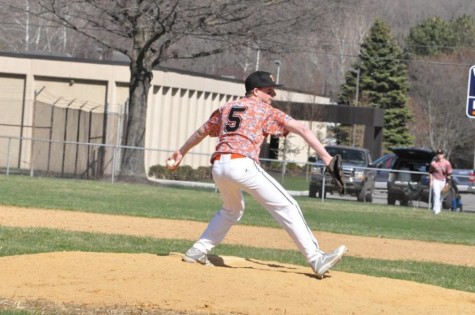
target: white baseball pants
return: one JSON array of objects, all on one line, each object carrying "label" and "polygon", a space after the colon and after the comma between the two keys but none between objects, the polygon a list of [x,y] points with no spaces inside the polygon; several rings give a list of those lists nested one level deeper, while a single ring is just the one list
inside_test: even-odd
[{"label": "white baseball pants", "polygon": [[434,179],[432,180],[433,200],[433,210],[435,214],[439,214],[441,212],[442,204],[442,196],[441,192],[447,182],[444,180],[440,180]]},{"label": "white baseball pants", "polygon": [[319,248],[319,244],[307,224],[297,203],[276,180],[269,175],[254,161],[248,158],[231,159],[231,154],[226,154],[214,162],[212,172],[214,181],[220,192],[224,204],[211,220],[200,238],[193,246],[199,250],[207,254],[222,241],[232,226],[240,220],[243,214],[245,206],[241,190],[245,191],[255,198],[275,219],[285,229],[310,264],[323,253]]}]

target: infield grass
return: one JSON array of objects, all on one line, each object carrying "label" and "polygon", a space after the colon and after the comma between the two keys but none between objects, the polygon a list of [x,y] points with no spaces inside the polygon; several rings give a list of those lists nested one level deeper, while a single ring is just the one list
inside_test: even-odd
[{"label": "infield grass", "polygon": [[[221,205],[219,194],[209,190],[186,189],[142,184],[112,183],[104,182],[0,175],[0,204],[16,206],[150,217],[193,220],[207,222]],[[385,238],[408,239],[471,245],[475,245],[475,215],[467,213],[449,213],[435,217],[428,210],[342,201],[322,201],[301,196],[298,201],[311,228],[315,230],[354,235],[373,236]],[[76,251],[167,254],[171,252],[184,252],[193,241],[174,240],[63,231],[48,229],[9,228],[0,226],[0,256],[59,251]],[[355,273],[420,282],[463,291],[475,292],[475,268],[432,263],[367,259],[347,256],[335,269]],[[212,252],[217,255],[228,255],[293,264],[307,265],[300,253],[294,250],[261,249],[243,246],[235,246],[222,244]],[[240,224],[277,227],[271,216],[250,197],[246,195],[246,212]]]},{"label": "infield grass", "polygon": [[[21,176],[0,176],[0,204],[14,206],[114,214],[159,218],[182,219],[207,222],[221,206],[221,200],[219,194],[211,190],[204,190],[168,187],[154,185],[100,182],[87,180],[40,178]],[[429,241],[458,244],[475,245],[475,214],[444,211],[443,216],[434,216],[429,210],[405,207],[353,202],[349,201],[329,200],[322,202],[318,199],[306,197],[295,197],[299,204],[310,227],[315,230],[344,234],[400,239]],[[279,227],[274,219],[252,198],[245,194],[246,210],[240,224]]]}]

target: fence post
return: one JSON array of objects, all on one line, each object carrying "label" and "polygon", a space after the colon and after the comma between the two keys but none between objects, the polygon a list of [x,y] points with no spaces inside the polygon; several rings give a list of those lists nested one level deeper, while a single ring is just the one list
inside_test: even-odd
[{"label": "fence post", "polygon": [[432,187],[430,182],[430,178],[429,180],[429,195],[428,206],[428,210],[431,210],[431,206],[432,194]]},{"label": "fence post", "polygon": [[115,181],[116,162],[116,153],[118,148],[117,145],[112,148],[113,152],[112,161],[112,168],[111,173],[112,171],[111,178],[111,182],[114,183]]},{"label": "fence post", "polygon": [[7,168],[6,173],[7,177],[9,175],[10,161],[10,155],[11,141],[11,137],[9,137],[8,140],[7,157]]},{"label": "fence post", "polygon": [[325,171],[323,171],[322,185],[321,190],[321,198],[322,202],[324,202],[325,196],[325,182],[326,178],[325,175]]}]

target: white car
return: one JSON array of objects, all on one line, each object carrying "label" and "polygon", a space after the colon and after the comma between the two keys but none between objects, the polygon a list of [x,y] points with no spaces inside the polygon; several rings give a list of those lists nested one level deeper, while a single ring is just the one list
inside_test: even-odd
[{"label": "white car", "polygon": [[475,193],[475,171],[471,169],[453,169],[452,175],[452,179],[453,183],[455,183],[460,193]]}]

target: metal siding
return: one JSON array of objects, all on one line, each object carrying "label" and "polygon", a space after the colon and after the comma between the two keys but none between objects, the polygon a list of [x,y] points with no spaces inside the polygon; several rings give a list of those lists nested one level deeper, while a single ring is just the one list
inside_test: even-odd
[{"label": "metal siding", "polygon": [[[173,88],[169,87],[163,88],[161,102],[159,105],[161,107],[162,117],[160,117],[161,124],[158,128],[159,132],[159,140],[158,145],[152,146],[159,149],[170,149],[169,139],[171,135],[169,123],[172,117],[171,116],[172,112],[170,106],[172,99]],[[165,162],[161,162],[166,160],[168,153],[161,152],[159,162],[157,161],[160,164]]]},{"label": "metal siding", "polygon": [[[2,116],[2,121],[7,119],[9,124],[15,124],[22,106],[24,96],[26,92],[24,122],[32,122],[34,118],[33,91],[46,87],[39,95],[38,100],[62,107],[76,107],[85,105],[84,109],[87,113],[92,108],[98,106],[94,111],[103,111],[107,103],[109,112],[123,112],[122,106],[129,99],[128,84],[130,77],[130,71],[127,65],[116,65],[66,60],[23,58],[0,56],[0,84],[10,87],[0,97],[0,106],[12,105],[9,100],[14,100],[11,112]],[[155,150],[175,150],[208,118],[211,113],[223,103],[240,98],[243,92],[243,82],[222,79],[218,77],[202,76],[164,69],[159,69],[154,71],[146,121],[145,148],[156,149],[145,153],[146,168],[157,163],[163,164],[170,152],[158,152]],[[209,166],[209,157],[216,145],[216,138],[207,138],[190,152],[203,155],[189,155],[184,162],[195,167],[202,165]],[[328,99],[304,93],[277,89],[276,101],[285,99],[295,102],[306,102],[329,103]],[[118,134],[123,130],[115,125],[114,130],[107,130],[107,144],[117,144]],[[21,159],[23,167],[29,167],[32,157],[28,154],[30,145],[25,142]],[[91,131],[94,136],[101,134],[101,122],[95,118]],[[62,162],[59,153],[49,166],[57,171]],[[52,139],[63,140],[65,135],[59,125]],[[0,126],[0,135],[11,135],[11,127]],[[24,136],[31,136],[31,127],[25,126],[23,132]],[[18,155],[19,149],[18,141],[13,143],[14,153]],[[106,164],[112,156],[112,152],[106,152]],[[57,150],[62,151],[62,145],[52,144]],[[289,156],[289,159],[303,159],[299,156]],[[5,154],[0,159],[0,163],[5,164]],[[78,134],[76,130],[72,130],[68,133]],[[84,162],[80,159],[79,163],[82,167]],[[6,148],[6,144],[2,142],[2,147]],[[86,123],[81,118],[81,125]],[[106,171],[111,171],[110,164]]]}]

